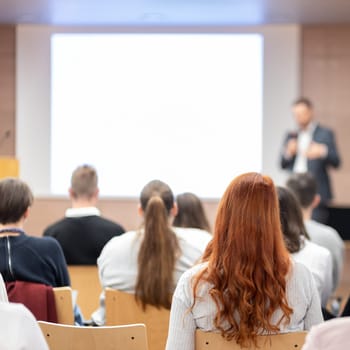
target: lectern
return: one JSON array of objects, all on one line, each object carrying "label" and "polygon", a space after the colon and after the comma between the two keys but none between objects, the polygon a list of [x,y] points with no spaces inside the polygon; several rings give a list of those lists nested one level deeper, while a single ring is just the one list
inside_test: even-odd
[{"label": "lectern", "polygon": [[17,159],[12,157],[0,157],[0,179],[2,179],[6,177],[19,177],[19,163]]}]

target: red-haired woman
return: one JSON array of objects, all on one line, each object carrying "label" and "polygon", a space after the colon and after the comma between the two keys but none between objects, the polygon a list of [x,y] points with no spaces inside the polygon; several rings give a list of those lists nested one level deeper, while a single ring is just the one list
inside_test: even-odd
[{"label": "red-haired woman", "polygon": [[319,297],[311,272],[301,264],[292,261],[283,241],[280,222],[278,201],[274,184],[270,178],[256,173],[248,173],[240,176],[233,180],[221,199],[216,220],[213,239],[207,248],[205,255],[205,262],[185,272],[179,281],[173,297],[167,346],[167,350],[193,350],[195,330],[197,328],[207,331],[219,331],[226,339],[233,339],[243,347],[256,342],[256,337],[261,334],[306,330],[323,321]]}]

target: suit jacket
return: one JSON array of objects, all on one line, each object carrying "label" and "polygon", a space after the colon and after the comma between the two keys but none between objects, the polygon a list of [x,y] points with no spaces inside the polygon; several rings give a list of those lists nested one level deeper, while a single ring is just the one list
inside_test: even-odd
[{"label": "suit jacket", "polygon": [[[340,164],[340,158],[337,149],[334,134],[330,129],[317,125],[312,136],[312,141],[326,145],[328,149],[328,155],[324,158],[320,158],[307,161],[307,170],[314,175],[318,185],[318,192],[321,197],[321,202],[325,204],[332,198],[332,191],[328,171],[329,166],[330,167],[338,168]],[[287,143],[291,138],[296,137],[299,133],[288,133],[284,141],[281,159],[281,168],[293,171],[296,156],[289,158],[285,157],[285,147]]]}]

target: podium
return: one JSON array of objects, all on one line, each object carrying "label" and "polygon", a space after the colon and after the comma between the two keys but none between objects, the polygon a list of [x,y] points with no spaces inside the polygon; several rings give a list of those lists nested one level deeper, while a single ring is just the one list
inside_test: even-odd
[{"label": "podium", "polygon": [[16,158],[10,157],[0,157],[0,179],[2,179],[8,177],[19,177],[19,162]]}]

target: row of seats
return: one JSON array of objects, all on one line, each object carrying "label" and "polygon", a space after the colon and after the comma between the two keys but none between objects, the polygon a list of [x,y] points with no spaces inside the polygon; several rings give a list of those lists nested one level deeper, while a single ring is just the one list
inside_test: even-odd
[{"label": "row of seats", "polygon": [[[120,326],[92,327],[79,327],[38,321],[40,327],[48,343],[50,350],[107,350],[111,349],[136,350],[151,350],[147,343],[146,325],[142,324],[133,324]],[[268,336],[258,336],[258,347],[252,347],[245,349],[276,350],[294,350],[301,349],[306,337],[306,332],[299,332],[295,333],[291,333]],[[205,332],[196,330],[195,350],[237,350],[242,349],[233,341],[226,341],[219,333]]]},{"label": "row of seats", "polygon": [[[73,326],[73,319],[71,290],[68,286],[54,289],[59,324],[39,321],[40,326],[46,338],[51,350],[62,349],[80,350],[99,349],[138,349],[161,350],[165,349],[170,311],[165,309],[159,309],[149,305],[145,311],[137,304],[133,295],[108,288],[105,290],[106,298],[106,327],[79,327]],[[258,348],[263,349],[301,349],[307,332],[298,332],[269,337],[265,336],[259,337]],[[212,350],[241,349],[235,342],[228,342],[222,338],[220,334],[196,331],[196,350]]]},{"label": "row of seats", "polygon": [[[162,308],[159,309],[152,306],[147,306],[146,311],[143,311],[141,306],[135,301],[134,295],[107,288],[105,292],[106,297],[105,301],[106,307],[106,326],[125,325],[139,323],[147,325],[147,334],[149,349],[154,350],[163,350],[165,347],[168,329],[170,310]],[[72,305],[72,289],[68,287],[53,288],[55,298],[57,314],[57,319],[59,324],[74,325],[74,319]],[[99,327],[80,327],[83,328],[101,328]]]},{"label": "row of seats", "polygon": [[[166,343],[170,311],[166,309],[147,306],[145,312],[135,300],[134,295],[109,288],[105,289],[106,327],[74,327],[72,288],[68,287],[53,288],[58,324],[39,321],[41,327],[51,349],[69,349],[74,350],[83,349],[135,349],[164,350]],[[85,299],[85,303],[95,305],[98,301],[98,297],[101,288],[98,282],[97,266],[69,266],[72,284],[78,291],[81,301]],[[301,332],[267,338],[263,336],[259,341],[259,347],[263,349],[300,349],[305,339],[306,332]],[[240,349],[234,342],[227,342],[221,336],[214,333],[204,333],[198,331],[196,335],[196,349]],[[89,338],[88,345],[84,345]],[[124,340],[120,343],[121,336]],[[117,346],[123,344],[122,348]],[[95,290],[95,294],[90,292]],[[134,325],[129,327],[125,325]]]}]

